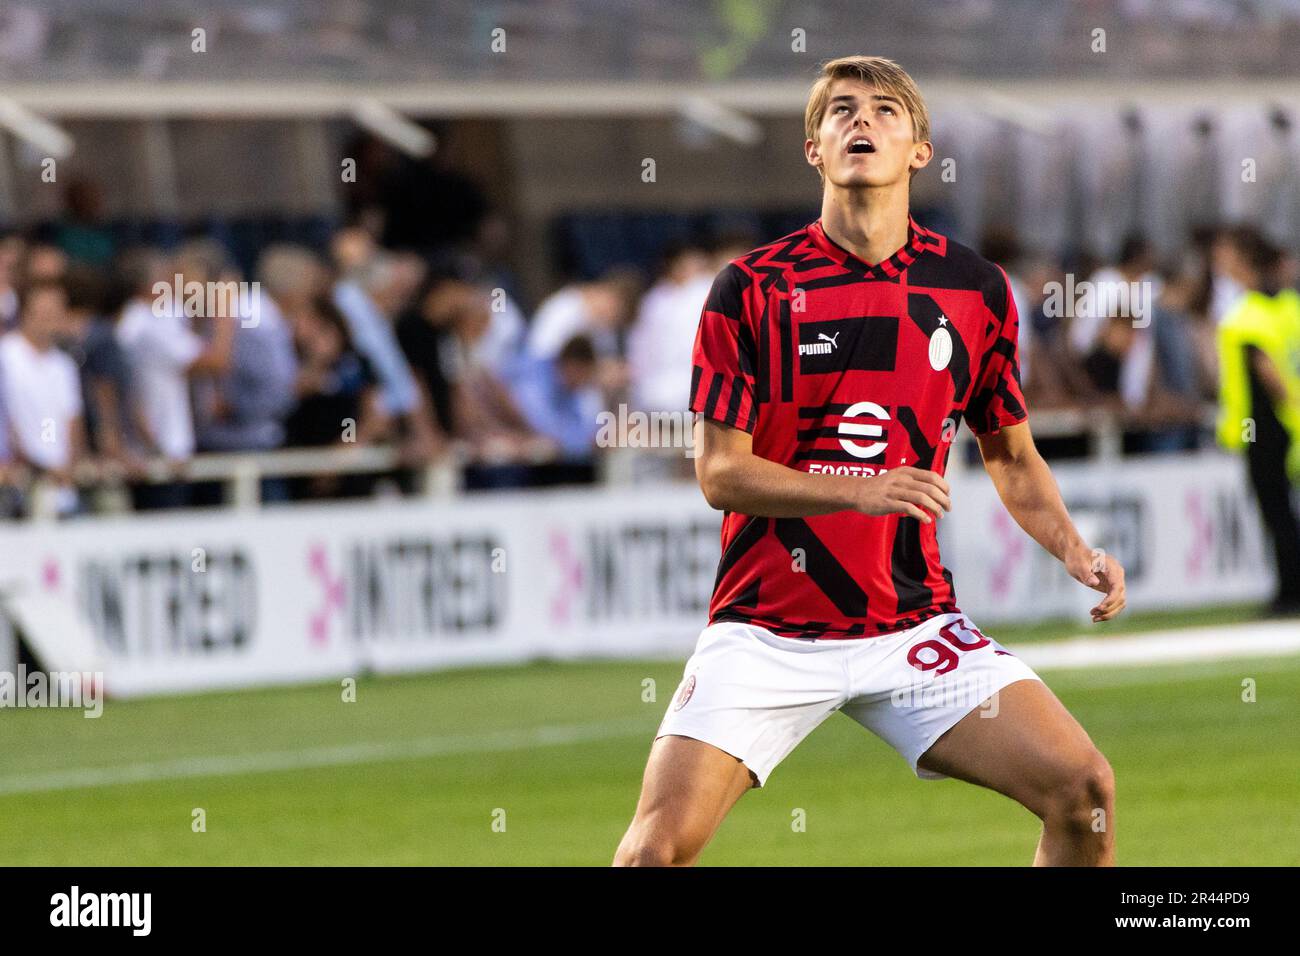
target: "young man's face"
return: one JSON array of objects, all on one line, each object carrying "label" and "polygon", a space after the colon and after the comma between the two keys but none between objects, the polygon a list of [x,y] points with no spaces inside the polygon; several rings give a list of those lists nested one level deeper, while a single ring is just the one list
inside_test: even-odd
[{"label": "young man's face", "polygon": [[914,143],[913,121],[900,100],[858,80],[842,78],[833,82],[816,140],[806,140],[805,151],[809,164],[821,168],[828,183],[843,188],[882,187],[908,181],[911,169],[925,167],[933,154],[929,142]]}]

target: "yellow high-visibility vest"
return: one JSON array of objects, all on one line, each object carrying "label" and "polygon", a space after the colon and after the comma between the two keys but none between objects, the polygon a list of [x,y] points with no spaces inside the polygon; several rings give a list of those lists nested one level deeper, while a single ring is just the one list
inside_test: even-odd
[{"label": "yellow high-visibility vest", "polygon": [[1217,331],[1220,379],[1219,393],[1220,403],[1217,437],[1223,447],[1240,452],[1254,436],[1253,417],[1245,348],[1253,345],[1270,358],[1286,386],[1286,399],[1274,403],[1274,412],[1291,438],[1286,469],[1292,482],[1300,482],[1300,294],[1291,288],[1272,296],[1251,290],[1225,315]]}]

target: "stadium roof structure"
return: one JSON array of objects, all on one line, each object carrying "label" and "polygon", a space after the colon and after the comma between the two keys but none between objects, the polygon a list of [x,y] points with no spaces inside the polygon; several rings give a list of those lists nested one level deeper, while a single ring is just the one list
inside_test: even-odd
[{"label": "stadium roof structure", "polygon": [[[373,101],[404,114],[451,117],[646,116],[679,113],[701,99],[735,111],[757,115],[801,114],[808,96],[809,79],[787,80],[698,82],[672,84],[491,81],[452,83],[364,84],[320,82],[204,82],[148,83],[132,81],[94,83],[7,84],[0,89],[0,97],[48,117],[159,118],[192,116],[321,117],[353,115],[361,102]],[[932,79],[918,74],[930,104],[978,102],[984,105],[1020,103],[1031,107],[1087,98],[1103,104],[1155,99],[1164,104],[1205,104],[1212,100],[1246,103],[1300,100],[1300,80],[1248,80],[1194,84],[1183,81],[1150,81],[1138,83],[1121,79],[1080,79],[1040,81],[981,79],[977,84],[969,80]]]},{"label": "stadium roof structure", "polygon": [[0,126],[51,155],[65,155],[72,146],[58,124],[65,119],[157,120],[178,118],[352,119],[414,154],[429,149],[425,133],[407,117],[480,118],[682,116],[742,143],[756,136],[754,117],[800,115],[821,61],[867,48],[902,62],[922,83],[931,107],[975,110],[1032,129],[1049,127],[1048,113],[1067,103],[1112,107],[1142,101],[1171,105],[1300,104],[1300,81],[1290,74],[1291,51],[1300,47],[1300,0],[1151,0],[1090,4],[1058,0],[901,0],[793,2],[782,0],[501,0],[490,5],[462,0],[206,0],[198,10],[191,0],[16,0],[0,8]]},{"label": "stadium roof structure", "polygon": [[859,51],[891,56],[919,76],[1018,79],[1087,78],[1135,81],[1287,76],[1300,38],[1300,0],[1137,0],[1085,3],[1069,0],[814,0],[496,0],[206,0],[201,5],[188,0],[13,0],[0,8],[0,84],[67,84],[84,92],[131,81],[180,93],[190,85],[313,83],[377,87],[408,84],[557,83],[580,85],[808,81],[822,60]]}]

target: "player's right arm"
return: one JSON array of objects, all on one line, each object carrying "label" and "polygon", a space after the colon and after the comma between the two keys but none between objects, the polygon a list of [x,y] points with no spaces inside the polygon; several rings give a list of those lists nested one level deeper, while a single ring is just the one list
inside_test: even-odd
[{"label": "player's right arm", "polygon": [[928,524],[951,508],[948,485],[942,477],[932,471],[902,466],[872,477],[809,474],[753,454],[751,435],[745,431],[699,416],[695,422],[696,475],[707,502],[715,509],[762,517],[804,517],[850,510],[872,515],[904,514]]}]

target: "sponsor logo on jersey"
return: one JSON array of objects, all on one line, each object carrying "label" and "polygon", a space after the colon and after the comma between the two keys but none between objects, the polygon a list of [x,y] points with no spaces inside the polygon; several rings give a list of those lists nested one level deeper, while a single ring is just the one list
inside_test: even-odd
[{"label": "sponsor logo on jersey", "polygon": [[[844,420],[838,425],[839,443],[844,451],[857,458],[865,459],[877,457],[884,452],[887,446],[887,440],[877,440],[865,445],[856,439],[862,438],[885,439],[883,424],[889,422],[889,414],[884,408],[874,402],[862,401],[851,405],[843,414]],[[849,421],[858,418],[866,419],[866,421]]]},{"label": "sponsor logo on jersey", "polygon": [[801,322],[797,328],[799,371],[801,375],[834,374],[849,370],[876,371],[892,371],[895,367],[898,339],[899,320],[897,316],[862,316],[841,319]]},{"label": "sponsor logo on jersey", "polygon": [[812,354],[829,354],[836,348],[838,336],[842,334],[842,330],[832,337],[822,333],[818,333],[818,339],[823,341],[799,345],[799,352],[800,356]]},{"label": "sponsor logo on jersey", "polygon": [[871,401],[860,401],[852,404],[831,403],[826,405],[802,407],[798,414],[805,424],[799,430],[800,441],[816,443],[796,452],[793,464],[812,474],[872,476],[886,472],[885,454],[889,441],[888,429],[893,422],[891,408]]},{"label": "sponsor logo on jersey", "polygon": [[871,477],[886,473],[889,469],[882,466],[876,466],[852,464],[838,464],[814,462],[810,462],[807,467],[807,473],[812,474],[823,474],[864,477]]}]

